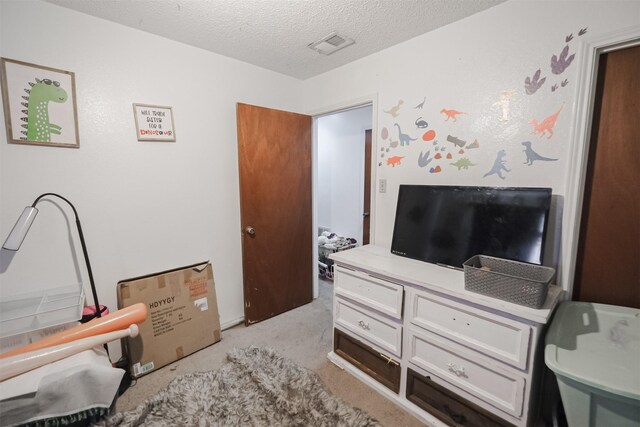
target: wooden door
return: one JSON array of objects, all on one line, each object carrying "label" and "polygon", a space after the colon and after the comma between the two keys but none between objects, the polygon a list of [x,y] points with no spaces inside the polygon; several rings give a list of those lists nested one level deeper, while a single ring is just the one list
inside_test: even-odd
[{"label": "wooden door", "polygon": [[366,245],[370,243],[370,228],[371,182],[371,155],[372,133],[370,129],[365,131],[365,142],[364,165],[364,192],[363,215],[363,238],[362,245]]},{"label": "wooden door", "polygon": [[309,116],[238,103],[237,108],[238,146],[245,309],[245,325],[259,322],[312,301],[312,198],[311,175],[311,132],[312,118]]},{"label": "wooden door", "polygon": [[589,157],[586,180],[573,300],[610,304],[640,308],[640,103],[638,99],[640,92],[640,46],[602,54],[600,60]]}]

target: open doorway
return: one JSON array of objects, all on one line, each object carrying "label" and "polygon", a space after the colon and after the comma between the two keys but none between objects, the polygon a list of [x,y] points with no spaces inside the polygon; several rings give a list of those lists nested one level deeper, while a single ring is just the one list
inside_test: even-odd
[{"label": "open doorway", "polygon": [[316,117],[315,135],[317,143],[316,206],[318,262],[318,273],[320,279],[331,280],[333,276],[332,261],[327,258],[331,253],[369,243],[371,207],[371,153],[372,139],[371,135],[373,111],[372,105],[365,105],[360,107]]}]

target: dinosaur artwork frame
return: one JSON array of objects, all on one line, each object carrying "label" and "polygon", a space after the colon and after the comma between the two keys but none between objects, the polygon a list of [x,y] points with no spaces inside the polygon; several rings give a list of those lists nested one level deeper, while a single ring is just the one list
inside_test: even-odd
[{"label": "dinosaur artwork frame", "polygon": [[0,61],[2,72],[2,95],[7,136],[7,142],[13,144],[76,148],[80,147],[78,124],[75,79],[75,73],[50,67],[2,57]]}]

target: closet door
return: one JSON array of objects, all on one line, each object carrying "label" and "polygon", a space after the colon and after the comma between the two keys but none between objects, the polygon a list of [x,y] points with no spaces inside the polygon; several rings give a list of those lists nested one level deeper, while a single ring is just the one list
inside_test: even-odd
[{"label": "closet door", "polygon": [[640,308],[640,76],[640,45],[603,54],[600,59],[588,166],[587,170],[581,228],[573,296],[573,300],[610,304]]}]

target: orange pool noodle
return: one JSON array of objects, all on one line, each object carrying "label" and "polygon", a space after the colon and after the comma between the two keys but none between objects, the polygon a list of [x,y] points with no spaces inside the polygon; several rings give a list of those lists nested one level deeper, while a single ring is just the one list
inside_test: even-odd
[{"label": "orange pool noodle", "polygon": [[147,306],[141,302],[133,305],[77,326],[42,339],[27,345],[11,350],[0,355],[0,359],[40,349],[67,343],[80,339],[128,328],[131,324],[140,324],[146,319],[148,312]]}]

